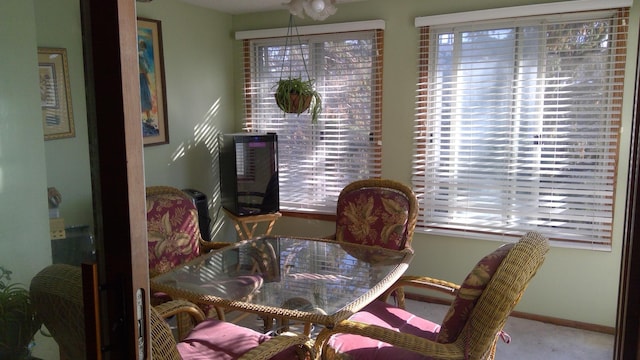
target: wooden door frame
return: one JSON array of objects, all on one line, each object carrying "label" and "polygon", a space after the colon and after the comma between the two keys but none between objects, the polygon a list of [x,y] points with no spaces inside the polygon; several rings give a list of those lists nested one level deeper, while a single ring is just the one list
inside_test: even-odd
[{"label": "wooden door frame", "polygon": [[[104,359],[144,359],[147,355],[138,353],[138,340],[140,335],[145,340],[143,350],[149,355],[148,315],[148,265],[142,135],[141,131],[136,16],[135,0],[80,0],[82,22],[91,169],[97,253],[98,257],[98,280],[100,284],[100,316],[102,325],[102,335],[95,340]],[[144,307],[141,332],[136,314],[136,291],[142,289]]]},{"label": "wooden door frame", "polygon": [[[640,70],[640,57],[636,62],[636,67],[633,111],[631,129],[631,138],[627,199],[625,210],[625,215],[619,287],[615,341],[614,346],[614,360],[640,359],[640,286],[640,226],[640,100]],[[640,42],[637,46],[637,51],[640,52]]]},{"label": "wooden door frame", "polygon": [[622,252],[615,340],[614,349],[614,359],[624,360],[631,359],[640,359],[640,252],[640,135],[640,113],[639,88],[640,74],[636,64],[634,107],[631,130],[631,144],[630,155],[627,198]]}]

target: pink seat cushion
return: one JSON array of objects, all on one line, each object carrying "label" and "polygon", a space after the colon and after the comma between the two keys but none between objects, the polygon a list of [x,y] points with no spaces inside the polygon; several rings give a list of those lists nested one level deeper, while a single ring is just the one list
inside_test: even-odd
[{"label": "pink seat cushion", "polygon": [[[213,319],[207,319],[196,326],[186,338],[177,345],[178,350],[184,360],[190,360],[208,359],[225,360],[229,360],[236,359],[266,341],[270,339],[270,337],[253,330],[239,326],[234,324]],[[294,348],[289,348],[277,355],[274,359],[282,360],[289,359],[296,359],[297,356]]]},{"label": "pink seat cushion", "polygon": [[[407,311],[378,300],[376,300],[357,313],[351,316],[350,320],[376,325],[404,333],[412,334],[426,339],[435,340],[440,327],[438,324],[416,316]],[[394,347],[387,343],[358,335],[346,334],[339,334],[332,336],[328,343],[336,352],[350,355],[350,359],[384,360],[397,359],[409,360],[416,359],[427,359],[423,356],[404,349]]]},{"label": "pink seat cushion", "polygon": [[410,202],[403,193],[397,190],[371,187],[358,189],[341,196],[338,202],[337,212],[336,239],[340,241],[379,246],[392,249],[401,249],[405,247],[407,233],[409,206]]}]

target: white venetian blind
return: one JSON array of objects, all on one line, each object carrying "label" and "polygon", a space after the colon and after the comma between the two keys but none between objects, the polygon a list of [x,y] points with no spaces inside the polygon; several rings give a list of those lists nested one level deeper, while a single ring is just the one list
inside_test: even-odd
[{"label": "white venetian blind", "polygon": [[[383,30],[369,30],[299,36],[244,40],[245,62],[245,130],[255,132],[275,132],[278,136],[279,173],[280,185],[280,205],[283,210],[315,213],[334,214],[338,194],[345,185],[357,179],[381,176],[381,115]],[[316,88],[322,99],[322,109],[317,124],[312,124],[310,113],[294,114],[284,114],[278,107],[274,99],[275,86],[278,80],[289,76],[315,79]]]},{"label": "white venetian blind", "polygon": [[420,27],[419,62],[419,77],[416,101],[415,155],[413,165],[413,183],[420,200],[419,228],[430,231],[488,237],[520,234],[529,230],[538,230],[554,240],[597,247],[611,244],[611,237],[627,33],[628,8],[618,10],[520,18],[515,19]]}]

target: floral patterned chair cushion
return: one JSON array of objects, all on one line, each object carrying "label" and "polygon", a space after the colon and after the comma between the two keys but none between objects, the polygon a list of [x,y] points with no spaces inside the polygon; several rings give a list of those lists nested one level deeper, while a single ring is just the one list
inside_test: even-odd
[{"label": "floral patterned chair cushion", "polygon": [[164,194],[157,196],[147,196],[147,219],[150,275],[152,277],[170,270],[175,267],[200,255],[200,248],[199,243],[200,235],[197,210],[191,199],[187,195],[181,196],[177,194]]},{"label": "floral patterned chair cushion", "polygon": [[506,256],[515,244],[505,244],[483,258],[479,261],[467,276],[461,286],[443,321],[439,332],[436,341],[440,343],[450,343],[456,340],[470,315],[478,299],[484,290],[494,274]]},{"label": "floral patterned chair cushion", "polygon": [[409,210],[410,203],[405,194],[394,189],[371,187],[357,189],[341,195],[337,207],[336,240],[348,242],[379,246],[392,249],[404,249],[407,238]]}]

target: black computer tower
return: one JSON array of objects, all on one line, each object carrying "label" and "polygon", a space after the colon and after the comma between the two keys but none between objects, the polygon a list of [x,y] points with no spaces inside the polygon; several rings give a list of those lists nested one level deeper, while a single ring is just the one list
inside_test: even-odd
[{"label": "black computer tower", "polygon": [[279,212],[279,187],[278,176],[277,135],[273,133],[234,133],[221,135],[221,148],[219,157],[220,169],[220,180],[222,204],[225,209],[238,216],[252,215]]}]

